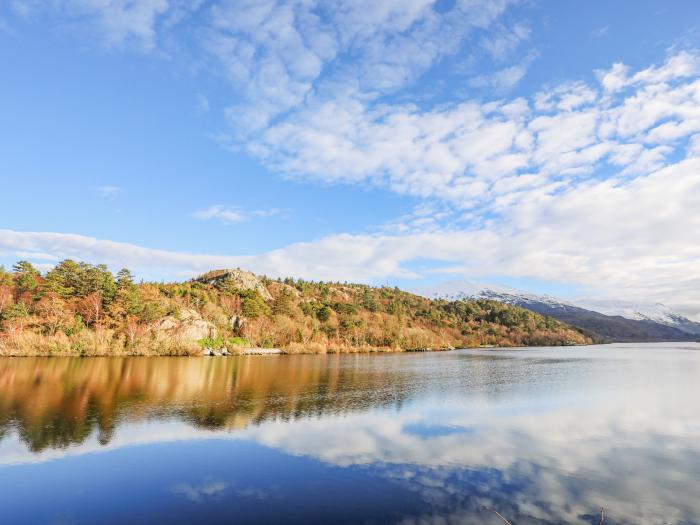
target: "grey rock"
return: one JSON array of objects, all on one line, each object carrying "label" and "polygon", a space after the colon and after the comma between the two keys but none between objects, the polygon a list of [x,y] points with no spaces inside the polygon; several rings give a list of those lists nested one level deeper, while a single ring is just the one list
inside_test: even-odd
[{"label": "grey rock", "polygon": [[237,288],[241,290],[257,290],[266,301],[272,300],[272,296],[259,278],[254,273],[238,269],[227,269],[223,270],[218,270],[210,272],[196,279],[196,281],[208,284],[216,285],[228,280]]},{"label": "grey rock", "polygon": [[234,330],[239,330],[243,327],[244,323],[244,319],[242,317],[234,315],[229,319],[229,323],[230,327]]},{"label": "grey rock", "polygon": [[179,338],[184,341],[196,342],[202,339],[217,337],[217,328],[211,323],[202,319],[197,311],[190,309],[184,309],[176,316],[173,315],[165,317],[155,328],[156,336],[163,336]]}]

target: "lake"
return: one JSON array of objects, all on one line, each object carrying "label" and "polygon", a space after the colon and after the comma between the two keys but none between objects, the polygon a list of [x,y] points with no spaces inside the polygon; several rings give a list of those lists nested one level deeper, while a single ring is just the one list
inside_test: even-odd
[{"label": "lake", "polygon": [[503,524],[494,509],[514,524],[599,524],[601,507],[605,508],[605,524],[700,524],[700,344],[627,344],[584,347],[468,350],[414,354],[263,356],[220,358],[7,358],[0,360],[0,522],[9,524],[298,523]]}]

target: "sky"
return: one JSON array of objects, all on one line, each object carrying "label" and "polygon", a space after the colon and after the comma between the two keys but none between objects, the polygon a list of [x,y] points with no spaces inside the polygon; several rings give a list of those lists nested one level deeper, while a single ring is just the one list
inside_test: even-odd
[{"label": "sky", "polygon": [[261,274],[418,287],[459,279],[502,284],[563,297],[589,296],[662,303],[700,320],[700,18],[700,3],[694,1],[632,2],[516,0],[233,0],[9,0],[0,5],[0,265],[27,258],[45,271],[64,257],[130,268],[143,279],[181,280],[214,268],[239,266]]}]

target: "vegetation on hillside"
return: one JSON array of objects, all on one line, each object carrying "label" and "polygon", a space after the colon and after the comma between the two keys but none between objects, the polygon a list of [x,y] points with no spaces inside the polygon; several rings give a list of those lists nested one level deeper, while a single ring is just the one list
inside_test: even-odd
[{"label": "vegetation on hillside", "polygon": [[[113,275],[106,266],[65,260],[43,275],[27,261],[19,261],[10,272],[0,268],[0,355],[74,355],[147,354],[187,355],[200,353],[202,346],[235,348],[247,346],[280,348],[289,352],[337,352],[348,351],[436,349],[455,347],[582,344],[590,342],[583,334],[553,319],[520,308],[491,301],[433,301],[394,288],[342,283],[329,283],[290,279],[280,280],[260,279],[246,272],[246,280],[230,278],[226,272],[212,272],[200,279],[179,283],[137,283],[126,268]],[[208,334],[194,341],[193,334]]]}]

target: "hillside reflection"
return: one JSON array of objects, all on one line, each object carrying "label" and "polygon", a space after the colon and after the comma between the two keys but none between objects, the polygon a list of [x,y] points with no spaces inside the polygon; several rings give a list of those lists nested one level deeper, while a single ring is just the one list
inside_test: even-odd
[{"label": "hillside reflection", "polygon": [[[700,344],[632,346],[621,345],[573,349],[487,350],[415,355],[248,357],[244,358],[0,359],[0,493],[7,495],[3,516],[13,522],[56,523],[66,508],[77,518],[73,523],[153,523],[155,515],[167,523],[278,523],[281,515],[287,523],[400,523],[405,525],[502,524],[484,507],[499,509],[513,524],[599,524],[601,507],[606,507],[606,525],[700,524],[700,501],[696,498],[700,468]],[[142,514],[136,514],[115,495],[141,499]],[[52,492],[59,505],[34,503],[35,494]]]},{"label": "hillside reflection", "polygon": [[301,356],[292,358],[270,358],[250,357],[218,359],[157,358],[66,358],[62,359],[26,358],[0,360],[0,438],[13,428],[32,452],[83,443],[95,431],[101,444],[109,443],[119,423],[128,420],[173,417],[182,419],[198,427],[214,429],[239,429],[275,418],[286,420],[309,416],[343,412],[401,402],[409,391],[406,374],[381,372],[340,365],[339,356]]}]

